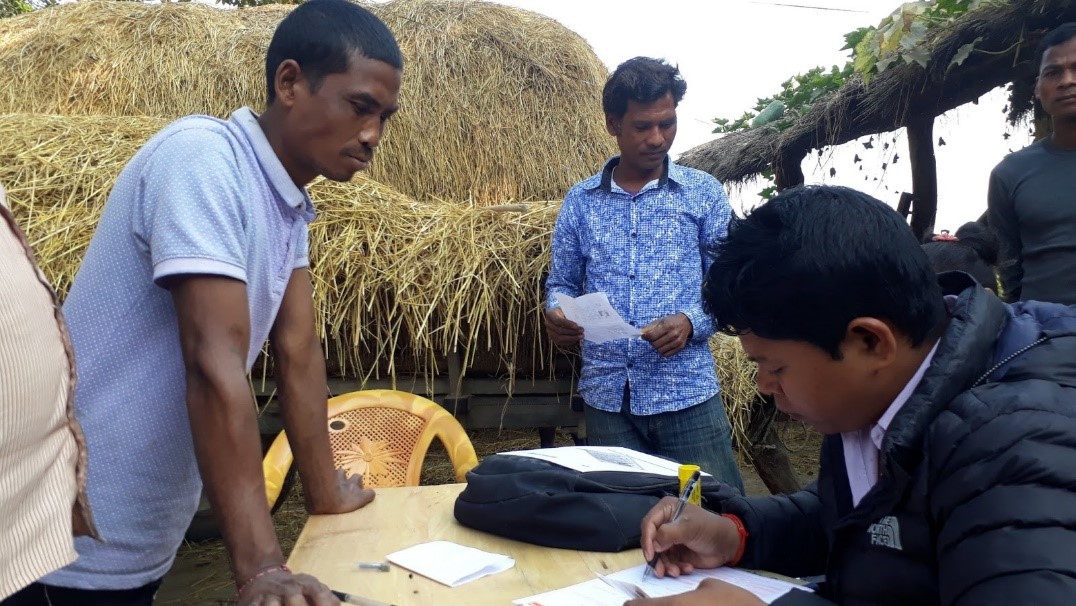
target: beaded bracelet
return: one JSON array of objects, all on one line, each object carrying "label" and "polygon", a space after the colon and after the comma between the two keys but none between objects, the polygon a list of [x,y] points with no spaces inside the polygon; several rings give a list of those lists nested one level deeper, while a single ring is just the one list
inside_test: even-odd
[{"label": "beaded bracelet", "polygon": [[733,522],[739,535],[739,546],[733,558],[726,564],[731,567],[737,566],[744,555],[746,547],[746,541],[749,534],[740,518],[733,514],[725,513],[721,516],[727,518]]},{"label": "beaded bracelet", "polygon": [[260,570],[244,582],[237,591],[237,597],[242,595],[243,592],[257,579],[263,576],[277,572],[285,572],[290,574],[292,572],[288,566],[284,564],[269,566]]}]

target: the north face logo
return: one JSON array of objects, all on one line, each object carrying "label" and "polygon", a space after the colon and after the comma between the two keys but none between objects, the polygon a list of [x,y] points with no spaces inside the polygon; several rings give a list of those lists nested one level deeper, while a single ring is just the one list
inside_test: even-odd
[{"label": "the north face logo", "polygon": [[896,517],[892,516],[884,516],[875,523],[870,526],[867,531],[871,537],[871,544],[887,547],[892,549],[901,550],[903,549],[901,544],[899,523]]}]

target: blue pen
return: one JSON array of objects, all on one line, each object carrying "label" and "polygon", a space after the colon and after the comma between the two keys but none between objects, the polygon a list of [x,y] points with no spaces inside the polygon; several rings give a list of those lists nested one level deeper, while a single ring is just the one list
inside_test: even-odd
[{"label": "blue pen", "polygon": [[[684,508],[695,485],[700,478],[701,474],[699,470],[696,470],[685,484],[678,500],[677,506],[669,523],[675,522],[680,516]],[[642,580],[645,582],[648,577],[654,573],[654,567],[658,560],[659,554],[655,552],[654,557],[648,562],[643,574]]]}]

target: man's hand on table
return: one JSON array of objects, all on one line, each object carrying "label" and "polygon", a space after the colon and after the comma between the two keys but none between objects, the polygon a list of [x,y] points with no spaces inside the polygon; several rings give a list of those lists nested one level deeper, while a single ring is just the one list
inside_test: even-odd
[{"label": "man's hand on table", "polygon": [[375,494],[372,489],[363,488],[362,476],[357,474],[349,478],[343,470],[335,469],[335,490],[330,490],[326,496],[318,499],[313,496],[311,492],[304,492],[305,506],[308,513],[314,515],[348,513],[363,507],[371,502],[374,498]]},{"label": "man's hand on table", "polygon": [[684,313],[677,313],[655,320],[642,329],[642,338],[650,343],[652,347],[664,357],[671,357],[683,349],[693,333],[693,326],[689,318]]},{"label": "man's hand on table", "polygon": [[237,601],[238,606],[338,606],[340,602],[330,589],[315,578],[306,574],[295,574],[285,569],[279,569],[255,578],[242,588]]},{"label": "man's hand on table", "polygon": [[761,606],[766,603],[746,590],[731,584],[715,579],[705,579],[695,590],[681,594],[662,598],[644,599],[638,599],[627,601],[624,606]]}]

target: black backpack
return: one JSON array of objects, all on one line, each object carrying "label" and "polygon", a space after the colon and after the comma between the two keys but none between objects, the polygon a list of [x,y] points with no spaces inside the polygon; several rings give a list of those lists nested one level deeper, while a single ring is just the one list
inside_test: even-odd
[{"label": "black backpack", "polygon": [[[487,457],[467,474],[467,485],[455,501],[454,516],[462,525],[493,534],[537,545],[585,551],[615,552],[638,547],[641,541],[641,519],[664,496],[677,496],[679,488],[678,478],[652,474],[609,471],[580,472],[542,460],[519,456],[496,454]],[[715,508],[718,502],[739,495],[738,491],[710,477],[703,477],[702,482],[703,506]]]}]

